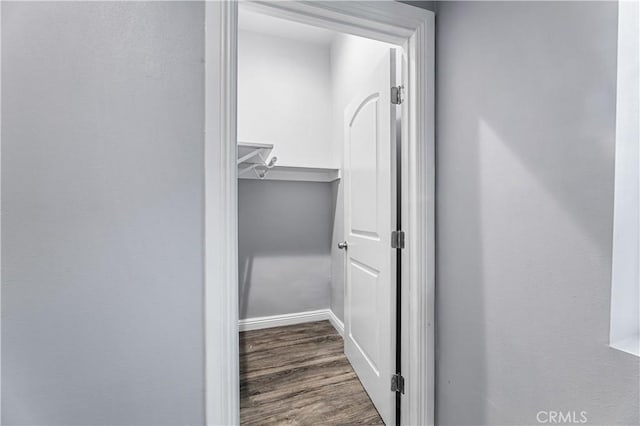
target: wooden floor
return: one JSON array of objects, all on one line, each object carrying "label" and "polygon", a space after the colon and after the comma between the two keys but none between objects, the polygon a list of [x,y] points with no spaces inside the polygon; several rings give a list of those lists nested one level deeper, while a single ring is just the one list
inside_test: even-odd
[{"label": "wooden floor", "polygon": [[343,352],[343,340],[328,321],[316,322],[240,333],[240,359],[241,423],[247,425],[286,424],[291,425],[382,425],[382,421]]}]

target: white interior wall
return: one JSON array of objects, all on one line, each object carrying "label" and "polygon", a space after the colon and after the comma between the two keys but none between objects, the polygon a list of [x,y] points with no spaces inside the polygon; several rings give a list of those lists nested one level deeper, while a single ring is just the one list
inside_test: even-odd
[{"label": "white interior wall", "polygon": [[336,157],[332,150],[330,125],[331,119],[331,82],[329,52],[329,45],[325,43],[315,43],[243,30],[239,32],[238,75],[238,141],[274,143],[272,154],[278,158],[277,166],[337,168]]}]

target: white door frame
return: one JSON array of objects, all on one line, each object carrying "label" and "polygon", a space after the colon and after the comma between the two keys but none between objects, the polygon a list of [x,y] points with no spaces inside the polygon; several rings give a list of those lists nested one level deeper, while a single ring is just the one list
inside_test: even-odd
[{"label": "white door frame", "polygon": [[[245,4],[265,14],[391,43],[402,46],[408,58],[408,70],[404,71],[403,80],[407,85],[407,96],[402,108],[403,123],[402,178],[402,222],[406,237],[406,249],[402,251],[402,334],[401,339],[403,374],[405,378],[405,394],[402,398],[402,424],[431,425],[434,421],[434,324],[435,268],[434,197],[435,192],[434,131],[434,83],[435,13],[393,1],[375,2],[337,2],[325,1],[303,2],[274,2],[258,1]],[[239,387],[237,229],[236,106],[238,5],[236,1],[206,2],[205,24],[206,32],[205,61],[205,258],[205,396],[206,422],[210,425],[239,424]]]}]

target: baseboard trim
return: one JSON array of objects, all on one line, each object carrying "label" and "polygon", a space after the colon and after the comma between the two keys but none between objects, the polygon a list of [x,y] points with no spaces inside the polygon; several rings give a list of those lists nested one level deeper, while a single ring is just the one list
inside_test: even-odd
[{"label": "baseboard trim", "polygon": [[334,327],[342,337],[344,328],[343,324],[330,309],[322,309],[318,310],[270,316],[249,318],[240,320],[238,322],[239,331],[246,331],[263,329],[311,322],[329,320]]},{"label": "baseboard trim", "polygon": [[343,338],[344,338],[344,324],[335,314],[332,310],[328,309],[329,320],[334,327]]}]

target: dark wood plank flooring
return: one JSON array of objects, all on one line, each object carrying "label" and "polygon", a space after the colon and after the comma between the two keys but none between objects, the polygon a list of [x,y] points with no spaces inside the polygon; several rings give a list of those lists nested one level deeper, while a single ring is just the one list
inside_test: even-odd
[{"label": "dark wood plank flooring", "polygon": [[343,352],[343,339],[328,321],[316,322],[240,333],[240,358],[241,424],[250,425],[284,424],[291,425],[382,425],[382,421]]}]

